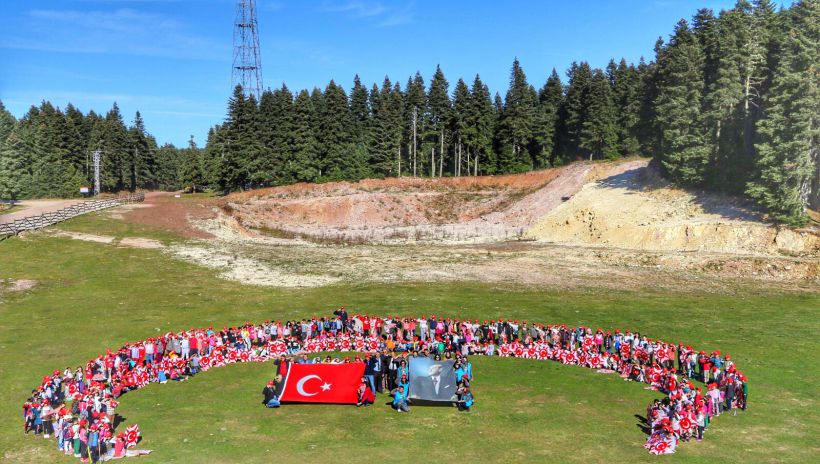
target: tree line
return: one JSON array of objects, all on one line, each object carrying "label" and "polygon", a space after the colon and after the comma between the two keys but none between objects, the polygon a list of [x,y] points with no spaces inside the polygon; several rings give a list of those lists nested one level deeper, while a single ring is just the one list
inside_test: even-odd
[{"label": "tree line", "polygon": [[[731,9],[715,13],[709,9],[698,10],[691,21],[680,20],[667,41],[657,40],[654,60],[635,63],[613,60],[602,70],[582,61],[573,63],[563,78],[553,69],[541,86],[532,85],[518,59],[513,61],[507,93],[494,95],[478,74],[471,80],[458,79],[453,87],[438,66],[428,82],[418,72],[403,84],[387,79],[368,88],[356,76],[349,91],[332,80],[322,89],[292,91],[285,85],[264,91],[258,101],[237,86],[229,99],[226,120],[210,129],[205,147],[158,147],[137,116],[132,126],[125,128],[116,106],[105,116],[79,114],[69,106],[64,113],[45,103],[16,122],[0,112],[0,197],[5,173],[25,167],[32,183],[24,195],[37,196],[78,179],[88,182],[88,171],[83,162],[90,149],[104,150],[105,189],[205,187],[224,192],[291,183],[401,176],[435,177],[516,173],[562,165],[580,159],[613,159],[633,155],[651,156],[669,179],[681,185],[749,196],[781,221],[802,225],[807,219],[805,206],[820,207],[820,129],[818,125],[820,58],[820,0],[802,0],[778,11],[769,0],[740,1]],[[16,131],[16,140],[3,134]]]},{"label": "tree line", "polygon": [[137,111],[130,126],[126,126],[116,102],[104,116],[91,111],[85,114],[69,103],[63,111],[45,100],[38,106],[32,106],[26,114],[18,120],[0,103],[0,199],[14,199],[79,196],[80,186],[93,186],[93,169],[92,152],[99,150],[101,155],[101,191],[108,192],[142,189],[179,189],[179,161],[188,150],[179,150],[172,145],[158,146],[154,137],[147,133],[141,114]]}]

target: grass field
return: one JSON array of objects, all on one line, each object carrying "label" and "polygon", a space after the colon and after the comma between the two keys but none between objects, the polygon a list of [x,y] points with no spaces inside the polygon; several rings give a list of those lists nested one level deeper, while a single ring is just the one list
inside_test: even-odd
[{"label": "grass field", "polygon": [[[476,406],[472,413],[459,413],[453,409],[413,407],[410,414],[397,414],[385,406],[386,396],[371,408],[289,405],[273,411],[262,408],[260,391],[274,369],[271,364],[235,365],[213,370],[181,383],[154,385],[124,396],[119,412],[127,424],[138,423],[145,437],[140,446],[155,452],[138,462],[343,462],[374,460],[385,462],[453,461],[490,462],[813,462],[820,453],[817,398],[820,375],[815,355],[820,347],[820,293],[772,293],[763,288],[753,294],[738,295],[661,293],[648,289],[638,292],[585,289],[572,291],[469,284],[344,285],[304,290],[280,290],[246,286],[218,279],[212,271],[171,259],[160,251],[122,248],[37,234],[0,241],[0,278],[35,279],[39,285],[24,293],[0,293],[0,459],[10,462],[77,462],[56,452],[54,442],[22,434],[20,411],[28,392],[46,372],[79,364],[110,347],[170,330],[326,314],[340,305],[383,314],[434,314],[484,319],[498,317],[638,330],[651,337],[730,353],[750,380],[750,410],[735,417],[718,417],[703,443],[682,444],[674,457],[651,457],[641,446],[645,438],[637,420],[656,393],[610,375],[556,363],[511,359],[474,358]],[[63,226],[114,235],[136,235],[172,242],[173,235],[88,215]]]}]

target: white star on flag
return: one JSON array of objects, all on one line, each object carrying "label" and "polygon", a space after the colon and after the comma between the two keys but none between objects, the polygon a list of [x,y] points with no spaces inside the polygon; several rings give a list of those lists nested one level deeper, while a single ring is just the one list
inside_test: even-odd
[{"label": "white star on flag", "polygon": [[323,391],[327,391],[331,389],[330,388],[332,384],[326,383],[324,383],[321,387],[321,388]]}]

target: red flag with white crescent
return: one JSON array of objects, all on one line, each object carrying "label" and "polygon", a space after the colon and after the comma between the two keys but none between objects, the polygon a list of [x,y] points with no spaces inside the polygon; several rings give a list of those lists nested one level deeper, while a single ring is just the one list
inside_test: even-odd
[{"label": "red flag with white crescent", "polygon": [[292,364],[287,374],[280,400],[284,402],[305,402],[322,403],[353,404],[357,403],[357,389],[360,384],[365,368],[364,363],[358,362],[345,364]]}]

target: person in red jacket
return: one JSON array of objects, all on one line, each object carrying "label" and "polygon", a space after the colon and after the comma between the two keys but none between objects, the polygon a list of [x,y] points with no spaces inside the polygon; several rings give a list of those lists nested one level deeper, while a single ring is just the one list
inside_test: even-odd
[{"label": "person in red jacket", "polygon": [[357,390],[358,398],[356,406],[358,407],[365,406],[365,407],[375,402],[375,395],[369,386],[366,378],[362,377],[360,385]]}]

